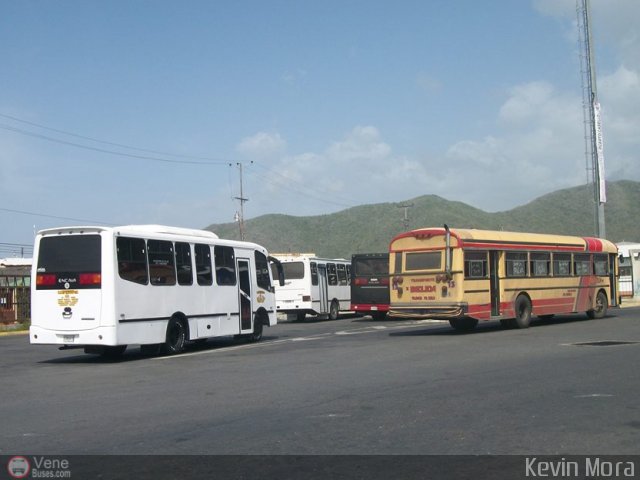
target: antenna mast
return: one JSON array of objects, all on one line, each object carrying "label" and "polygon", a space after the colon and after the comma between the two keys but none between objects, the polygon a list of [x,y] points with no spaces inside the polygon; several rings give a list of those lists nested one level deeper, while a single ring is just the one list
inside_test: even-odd
[{"label": "antenna mast", "polygon": [[596,235],[602,238],[606,237],[604,207],[606,200],[606,189],[604,167],[603,142],[600,106],[597,93],[594,53],[592,46],[592,35],[590,23],[590,0],[577,0],[576,5],[578,24],[582,86],[585,148],[587,183],[592,182],[594,198]]}]

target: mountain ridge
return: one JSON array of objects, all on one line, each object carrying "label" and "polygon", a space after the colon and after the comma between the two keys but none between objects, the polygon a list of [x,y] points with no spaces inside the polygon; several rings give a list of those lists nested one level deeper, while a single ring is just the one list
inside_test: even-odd
[{"label": "mountain ridge", "polygon": [[[335,213],[310,216],[296,216],[276,213],[264,215],[245,221],[245,240],[263,245],[271,252],[314,252],[318,255],[331,258],[349,258],[354,253],[387,251],[390,240],[396,235],[410,229],[448,224],[450,227],[560,234],[582,236],[595,236],[595,211],[592,185],[584,185],[555,191],[537,198],[526,204],[505,211],[487,212],[459,201],[445,199],[436,195],[428,194],[401,202],[369,204],[352,207]],[[634,206],[640,205],[640,182],[621,180],[607,183],[608,201],[605,205],[606,238],[614,242],[629,241],[640,241],[640,224],[630,221]],[[238,223],[226,223],[210,225],[204,228],[214,232],[222,238],[239,239]],[[404,210],[399,206],[413,204],[409,211],[408,229],[404,224]]]}]

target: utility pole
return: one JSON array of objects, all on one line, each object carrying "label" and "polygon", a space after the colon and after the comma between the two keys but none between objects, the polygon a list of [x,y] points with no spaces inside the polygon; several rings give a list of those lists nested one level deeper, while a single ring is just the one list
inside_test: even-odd
[{"label": "utility pole", "polygon": [[605,179],[602,129],[600,105],[598,101],[597,92],[594,54],[592,44],[592,35],[590,23],[590,0],[577,0],[576,8],[577,12],[580,49],[580,58],[582,78],[584,124],[585,142],[585,152],[587,167],[587,182],[592,181],[594,194],[596,237],[606,238],[604,207],[606,200],[606,186]]},{"label": "utility pole", "polygon": [[399,204],[398,203],[397,208],[403,208],[404,210],[404,216],[403,220],[404,230],[407,231],[409,230],[409,225],[408,208],[411,208],[415,205],[412,203],[409,204]]},{"label": "utility pole", "polygon": [[244,203],[250,199],[244,197],[243,192],[243,165],[241,162],[237,162],[237,166],[239,167],[240,189],[240,197],[234,197],[234,199],[239,200],[240,204],[240,210],[239,215],[237,212],[235,218],[238,222],[239,227],[240,239],[242,242],[245,238],[244,223]]}]

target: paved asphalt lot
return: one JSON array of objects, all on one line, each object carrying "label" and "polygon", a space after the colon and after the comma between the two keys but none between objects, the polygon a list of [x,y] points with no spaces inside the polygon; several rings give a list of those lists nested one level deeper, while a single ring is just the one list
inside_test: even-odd
[{"label": "paved asphalt lot", "polygon": [[[0,402],[1,408],[0,455],[111,454],[617,454],[639,454],[640,437],[640,308],[613,310],[605,320],[586,320],[584,314],[534,322],[527,330],[501,330],[498,322],[484,324],[471,334],[456,333],[445,323],[406,320],[374,322],[368,318],[346,317],[333,321],[282,323],[265,331],[264,341],[251,345],[227,339],[212,341],[174,357],[145,357],[132,346],[119,361],[109,361],[74,350],[61,351],[52,346],[29,346],[27,336],[0,337]],[[576,345],[595,342],[630,342],[623,344]]]}]

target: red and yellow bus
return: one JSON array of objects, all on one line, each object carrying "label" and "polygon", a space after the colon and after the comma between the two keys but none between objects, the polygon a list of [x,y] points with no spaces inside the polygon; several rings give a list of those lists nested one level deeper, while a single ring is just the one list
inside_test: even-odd
[{"label": "red and yellow bus", "polygon": [[504,327],[528,328],[532,315],[545,318],[558,314],[585,312],[591,318],[603,318],[610,307],[619,305],[617,286],[618,264],[617,248],[612,242],[598,238],[466,229],[449,229],[445,224],[444,228],[422,228],[399,234],[390,242],[390,316],[405,318],[431,318],[448,320],[453,328],[460,330],[472,330],[479,321],[500,320]]}]

